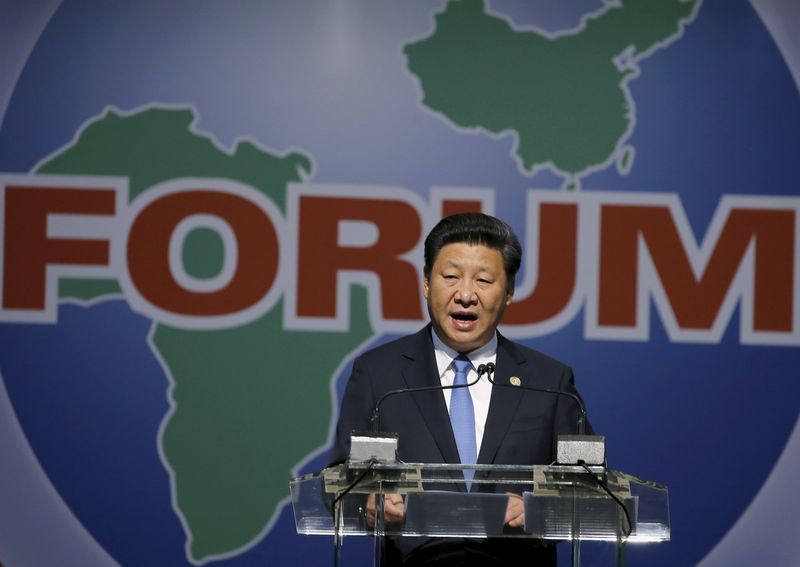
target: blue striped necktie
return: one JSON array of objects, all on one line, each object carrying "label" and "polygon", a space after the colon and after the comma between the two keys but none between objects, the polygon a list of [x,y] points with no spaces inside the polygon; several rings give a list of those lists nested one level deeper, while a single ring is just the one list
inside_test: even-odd
[{"label": "blue striped necktie", "polygon": [[[461,464],[475,464],[477,460],[477,451],[474,410],[472,399],[469,388],[455,388],[451,390],[450,413],[450,418],[460,458]],[[453,362],[455,373],[454,385],[467,385],[467,375],[472,365],[469,359],[460,354]],[[467,485],[469,491],[474,475],[474,470],[465,470],[464,474]]]}]

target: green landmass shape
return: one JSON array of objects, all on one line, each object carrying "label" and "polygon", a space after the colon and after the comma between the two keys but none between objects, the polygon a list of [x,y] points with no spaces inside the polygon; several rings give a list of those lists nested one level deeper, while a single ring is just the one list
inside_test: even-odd
[{"label": "green landmass shape", "polygon": [[[332,412],[330,382],[345,358],[372,335],[364,288],[354,288],[351,299],[351,324],[348,332],[290,332],[282,329],[282,301],[263,317],[242,326],[223,330],[192,331],[155,323],[151,342],[173,382],[168,394],[172,410],[163,425],[159,444],[173,481],[173,499],[187,531],[187,554],[194,563],[236,554],[264,534],[288,494],[289,473],[313,450],[325,444]],[[131,201],[155,184],[181,177],[236,179],[261,191],[285,212],[286,186],[311,171],[311,159],[300,153],[275,156],[246,141],[228,152],[192,128],[197,118],[192,109],[151,108],[127,115],[111,109],[83,129],[76,140],[37,169],[38,173],[121,176],[128,177]],[[183,256],[187,272],[197,277],[214,277],[222,267],[224,250],[216,233],[200,228],[187,236]],[[116,280],[72,280],[60,285],[60,298],[96,299],[121,293]]]},{"label": "green landmass shape", "polygon": [[629,0],[607,3],[604,9],[585,18],[583,25],[570,32],[550,36],[531,30],[516,30],[503,18],[487,13],[482,0],[451,0],[437,17],[432,35],[404,47],[410,72],[419,79],[425,106],[445,117],[459,128],[484,130],[493,135],[512,133],[516,136],[514,154],[524,172],[531,173],[546,165],[565,178],[565,187],[579,187],[581,177],[614,161],[615,155],[631,132],[634,120],[633,104],[625,83],[639,73],[638,64],[641,59],[679,37],[685,25],[694,18],[700,0]]}]

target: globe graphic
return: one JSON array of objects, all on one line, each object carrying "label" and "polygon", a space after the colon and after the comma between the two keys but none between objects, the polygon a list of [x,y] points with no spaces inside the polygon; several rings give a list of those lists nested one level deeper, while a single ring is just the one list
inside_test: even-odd
[{"label": "globe graphic", "polygon": [[[0,173],[45,171],[55,155],[77,142],[87,126],[110,114],[128,118],[156,109],[190,118],[186,132],[211,139],[222,154],[248,143],[269,156],[301,155],[311,164],[302,181],[323,185],[398,188],[427,200],[436,188],[493,189],[493,212],[525,234],[528,191],[664,193],[677,195],[699,244],[723,195],[796,196],[794,163],[800,153],[798,89],[774,40],[750,4],[742,0],[704,0],[684,31],[639,60],[624,87],[631,103],[631,127],[612,159],[571,177],[552,164],[526,169],[515,154],[519,141],[513,132],[495,133],[459,124],[423,103],[423,84],[410,70],[406,47],[433,34],[446,2],[304,1],[296,2],[133,2],[124,4],[90,1],[61,3],[42,32],[14,88],[0,131]],[[582,311],[551,333],[523,338],[522,342],[572,364],[593,423],[607,438],[611,466],[669,484],[673,541],[663,546],[630,549],[631,563],[670,567],[699,564],[737,521],[769,477],[797,422],[800,382],[791,370],[800,366],[800,351],[795,347],[741,345],[738,309],[716,345],[672,341],[657,315],[650,316],[648,341],[587,340]],[[56,325],[0,324],[1,379],[27,441],[56,491],[94,540],[120,565],[193,565],[186,522],[176,511],[174,478],[166,468],[159,439],[172,408],[170,370],[153,345],[154,323],[119,296],[89,301],[61,300]],[[284,500],[247,546],[193,561],[218,566],[327,564],[331,540],[296,536],[290,501]],[[601,1],[576,2],[496,0],[486,8],[518,31],[531,30],[548,37],[580,32],[584,16],[604,9]],[[321,438],[284,477],[319,470],[326,465],[326,439]],[[331,389],[341,394],[352,359],[342,360]],[[369,557],[369,542],[355,541],[355,553]],[[397,335],[383,332],[369,343],[386,342]],[[330,420],[331,416],[298,416],[299,420]],[[265,380],[291,381],[293,376],[265,376]]]}]

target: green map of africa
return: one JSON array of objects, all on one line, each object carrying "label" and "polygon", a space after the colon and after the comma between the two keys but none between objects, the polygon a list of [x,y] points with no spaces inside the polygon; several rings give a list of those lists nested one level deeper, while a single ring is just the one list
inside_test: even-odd
[{"label": "green map of africa", "polygon": [[[292,332],[282,329],[282,302],[259,319],[240,327],[215,331],[191,331],[154,323],[149,344],[164,365],[171,388],[167,393],[171,408],[158,439],[163,461],[172,478],[173,502],[187,532],[187,552],[191,560],[199,562],[223,555],[229,556],[248,546],[266,532],[288,494],[290,472],[315,449],[326,444],[332,409],[330,383],[339,367],[353,351],[373,334],[367,316],[366,291],[357,287],[351,299],[351,323],[349,332]],[[85,127],[76,141],[38,168],[38,173],[127,176],[132,200],[159,182],[185,177],[234,179],[258,189],[285,211],[286,185],[312,169],[310,159],[295,152],[278,158],[249,143],[240,143],[230,154],[190,128],[196,119],[192,110],[151,108],[125,117],[111,110]],[[223,245],[216,233],[200,228],[188,236],[182,253],[186,271],[197,278],[214,277],[223,266]],[[115,281],[62,280],[58,296],[77,299],[120,298],[121,291]],[[296,362],[308,359],[308,352],[314,352],[314,361],[305,366]]]},{"label": "green map of africa", "polygon": [[511,133],[515,136],[514,154],[523,172],[530,174],[547,165],[565,179],[565,188],[579,188],[581,177],[616,162],[621,172],[628,172],[632,164],[633,149],[624,145],[634,126],[634,106],[626,83],[638,75],[641,60],[680,37],[686,24],[695,17],[701,0],[628,0],[608,3],[603,9],[585,18],[580,26],[574,30],[550,36],[533,30],[515,30],[506,19],[486,13],[483,0],[456,0],[448,3],[444,11],[437,15],[433,34],[404,48],[410,70],[420,81],[425,106],[442,115],[458,128],[482,130],[496,136]]}]

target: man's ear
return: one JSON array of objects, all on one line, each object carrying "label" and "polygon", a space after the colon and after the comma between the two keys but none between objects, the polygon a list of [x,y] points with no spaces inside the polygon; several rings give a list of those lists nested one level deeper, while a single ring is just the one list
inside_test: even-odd
[{"label": "man's ear", "polygon": [[506,306],[510,305],[511,301],[512,303],[513,296],[513,292],[507,292],[506,303],[505,301]]},{"label": "man's ear", "polygon": [[424,297],[427,301],[429,294],[429,281],[427,277],[423,277],[423,291]]}]

